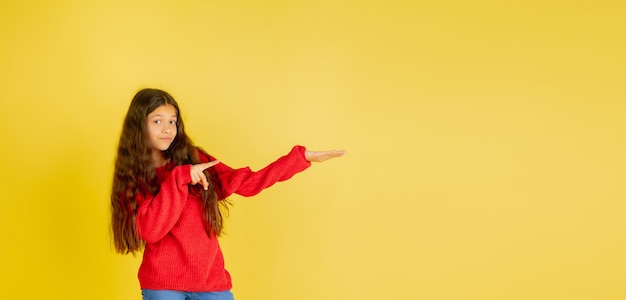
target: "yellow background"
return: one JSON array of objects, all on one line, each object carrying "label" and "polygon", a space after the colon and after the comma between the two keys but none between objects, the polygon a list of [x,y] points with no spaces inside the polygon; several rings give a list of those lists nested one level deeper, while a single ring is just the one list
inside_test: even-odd
[{"label": "yellow background", "polygon": [[0,231],[0,299],[141,299],[136,274],[140,257],[115,255],[110,242],[108,201],[114,155],[121,123],[133,93],[142,87],[166,88],[181,104],[182,114],[193,140],[229,165],[259,168],[301,143],[314,150],[347,148],[346,157],[320,164],[250,199],[236,196],[222,243],[237,300],[262,299],[626,299],[626,158],[626,22],[624,1],[101,1],[26,1],[0,3],[1,178]]}]

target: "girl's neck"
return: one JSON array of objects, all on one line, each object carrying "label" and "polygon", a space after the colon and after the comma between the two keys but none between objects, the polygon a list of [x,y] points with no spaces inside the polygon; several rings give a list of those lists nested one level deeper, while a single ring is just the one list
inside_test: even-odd
[{"label": "girl's neck", "polygon": [[168,162],[164,155],[162,151],[158,150],[154,149],[152,155],[153,166],[156,168],[162,167],[163,166]]}]

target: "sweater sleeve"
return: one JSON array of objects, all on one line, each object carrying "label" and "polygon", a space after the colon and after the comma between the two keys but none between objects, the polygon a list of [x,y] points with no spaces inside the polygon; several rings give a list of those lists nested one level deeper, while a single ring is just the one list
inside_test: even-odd
[{"label": "sweater sleeve", "polygon": [[279,158],[275,161],[263,168],[257,171],[253,171],[248,167],[234,169],[222,163],[216,165],[215,168],[220,184],[220,198],[223,199],[235,193],[239,195],[249,197],[257,194],[276,183],[287,180],[296,174],[308,168],[312,164],[305,159],[304,153],[307,149],[302,146],[294,146],[288,154]]},{"label": "sweater sleeve", "polygon": [[137,196],[139,207],[137,211],[136,218],[140,238],[147,242],[156,242],[165,236],[177,222],[181,214],[188,197],[188,185],[191,181],[190,169],[190,165],[182,165],[174,168],[171,173],[161,184],[159,192],[155,195]]}]

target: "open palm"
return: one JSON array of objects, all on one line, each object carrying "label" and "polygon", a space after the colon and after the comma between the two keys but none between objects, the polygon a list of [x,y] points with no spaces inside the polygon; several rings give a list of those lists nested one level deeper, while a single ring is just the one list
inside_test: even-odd
[{"label": "open palm", "polygon": [[307,161],[314,162],[322,162],[332,158],[339,157],[343,156],[345,154],[345,150],[340,150],[318,151],[311,151],[307,150],[306,152],[305,150],[305,157]]}]

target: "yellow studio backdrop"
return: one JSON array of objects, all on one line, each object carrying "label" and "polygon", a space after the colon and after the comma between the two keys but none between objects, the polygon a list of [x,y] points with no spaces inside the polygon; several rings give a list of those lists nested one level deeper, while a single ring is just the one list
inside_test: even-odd
[{"label": "yellow studio backdrop", "polygon": [[145,86],[166,89],[181,103],[182,115],[194,141],[229,165],[257,169],[288,152],[293,144],[303,144],[313,150],[348,149],[346,157],[319,164],[251,199],[235,196],[222,243],[237,299],[364,299],[626,299],[626,188],[626,84],[626,4],[622,1],[204,1],[26,1],[0,3],[0,71],[2,147],[0,222],[0,299],[141,299],[136,273],[141,258],[114,254],[109,229],[109,195],[115,150],[124,115],[134,93]]}]

